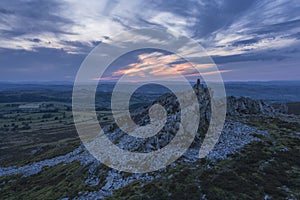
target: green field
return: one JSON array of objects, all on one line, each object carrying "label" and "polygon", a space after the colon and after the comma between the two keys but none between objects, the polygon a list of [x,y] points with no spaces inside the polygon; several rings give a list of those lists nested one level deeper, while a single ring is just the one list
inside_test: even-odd
[{"label": "green field", "polygon": [[[55,102],[39,102],[38,105],[45,105],[46,109],[23,109],[19,106],[33,104],[23,103],[0,103],[0,132],[0,167],[15,165],[20,166],[56,156],[65,154],[75,149],[80,144],[80,140],[76,131],[73,121],[72,113],[70,107],[71,105],[67,103]],[[112,118],[110,112],[106,111],[97,111],[98,118],[102,125],[110,123]]]}]

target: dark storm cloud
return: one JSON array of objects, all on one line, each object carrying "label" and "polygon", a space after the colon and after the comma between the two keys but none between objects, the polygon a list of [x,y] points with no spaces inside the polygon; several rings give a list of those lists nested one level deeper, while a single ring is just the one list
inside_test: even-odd
[{"label": "dark storm cloud", "polygon": [[232,46],[245,46],[249,45],[254,44],[260,41],[260,39],[258,38],[251,38],[253,39],[243,40],[237,41],[232,44]]},{"label": "dark storm cloud", "polygon": [[11,38],[16,37],[27,34],[29,32],[27,31],[22,28],[21,27],[18,31],[17,29],[11,30],[0,30],[1,38],[6,39],[13,39]]},{"label": "dark storm cloud", "polygon": [[111,18],[113,21],[118,23],[124,27],[124,28],[128,29],[132,29],[132,27],[130,26],[120,18],[116,16],[115,16]]},{"label": "dark storm cloud", "polygon": [[266,53],[265,52],[261,53],[249,53],[241,54],[226,56],[213,56],[213,59],[216,64],[221,64],[238,62],[242,62],[257,61],[266,61],[273,60],[280,61],[289,58],[288,56],[282,55],[274,55],[270,53]]},{"label": "dark storm cloud", "polygon": [[280,23],[276,23],[268,25],[266,25],[258,30],[251,33],[258,34],[268,34],[272,33],[273,34],[275,33],[288,31],[297,27],[300,27],[300,19],[296,19],[298,20],[293,20],[285,22]]},{"label": "dark storm cloud", "polygon": [[300,40],[300,32],[296,32],[298,33],[291,34],[288,36],[286,37],[290,38],[294,38]]},{"label": "dark storm cloud", "polygon": [[256,1],[251,0],[247,1],[243,1],[237,0],[228,0],[221,3],[221,4],[216,1],[207,1],[203,8],[202,6],[197,15],[198,22],[197,23],[197,27],[195,27],[195,37],[199,38],[208,36],[214,32],[222,28],[223,29],[229,26],[236,21],[239,15],[245,12],[249,9],[251,9],[251,7]]},{"label": "dark storm cloud", "polygon": [[55,13],[62,9],[62,4],[60,4],[60,1],[49,1],[45,0],[39,1],[25,1],[11,0],[9,1],[0,1],[0,13],[1,17],[0,19],[0,23],[5,24],[7,27],[11,27],[7,30],[1,30],[1,37],[11,38],[28,34],[36,34],[45,32],[49,32],[57,34],[73,34],[66,30],[65,27],[74,23],[70,20],[62,17]]},{"label": "dark storm cloud", "polygon": [[197,20],[196,24],[193,28],[194,36],[192,37],[198,38],[205,37],[221,28],[224,28],[224,26],[229,26],[233,22],[234,22],[238,15],[242,13],[251,8],[251,5],[256,1],[250,0],[241,2],[240,0],[227,0],[220,3],[220,1],[213,0],[211,1],[198,2],[194,1],[154,1],[155,3],[154,9],[162,11],[174,13],[178,16],[195,18]]},{"label": "dark storm cloud", "polygon": [[[99,9],[104,11],[104,17],[108,17],[110,21],[119,23],[122,28],[113,31],[128,30],[140,27],[161,27],[165,29],[173,26],[177,30],[188,33],[192,37],[202,42],[201,44],[214,54],[213,58],[217,64],[235,65],[242,69],[246,67],[238,62],[252,64],[251,69],[258,72],[273,62],[277,64],[285,63],[291,58],[300,60],[296,56],[300,48],[299,44],[300,34],[297,29],[300,25],[300,1],[286,0],[271,1],[257,0],[221,0],[201,1],[191,0],[173,1],[157,0],[144,2],[135,7],[130,8],[131,0],[122,10],[119,6],[121,1],[113,0],[107,2],[106,7]],[[76,1],[71,3],[62,1],[34,0],[28,1],[10,0],[8,1],[0,1],[0,39],[5,49],[0,49],[0,69],[1,79],[12,80],[46,80],[50,79],[57,80],[65,80],[64,76],[74,75],[85,55],[95,46],[111,37],[110,33],[100,33],[98,38],[92,35],[90,39],[88,34],[89,30],[79,31],[77,35],[69,30],[81,30],[83,24],[91,19],[92,32],[97,25],[102,29],[110,28],[111,23],[104,21],[102,25],[102,18],[91,13],[83,16],[81,10],[69,16],[64,11],[71,9],[67,5],[76,5]],[[126,66],[131,59],[126,59],[117,64]],[[33,51],[21,50],[13,50],[13,48],[31,49]],[[64,49],[42,48],[49,44],[49,47],[63,48]],[[156,21],[152,19],[159,16]],[[99,24],[94,22],[99,19]],[[50,38],[46,33],[51,33]],[[14,39],[19,39],[16,43]]]},{"label": "dark storm cloud", "polygon": [[8,10],[4,8],[1,8],[0,6],[0,13],[3,14],[14,14],[14,12],[10,10]]},{"label": "dark storm cloud", "polygon": [[35,42],[36,43],[40,43],[42,41],[38,38],[29,38],[28,41]]},{"label": "dark storm cloud", "polygon": [[[296,29],[300,26],[299,4],[292,1],[287,1],[282,0],[278,1],[250,1],[246,4],[241,3],[241,1],[224,1],[220,4],[213,1],[209,3],[206,7],[207,12],[199,15],[199,23],[202,25],[196,25],[199,31],[195,35],[196,39],[200,34],[205,39],[203,45],[212,49],[217,48],[221,50],[228,51],[232,50],[233,54],[229,56],[215,55],[214,59],[217,64],[244,62],[253,62],[253,63],[262,61],[266,62],[287,60],[291,58],[290,53],[290,45],[294,49],[298,49],[299,45],[299,32],[295,33]],[[217,46],[218,42],[224,39],[222,45]],[[287,42],[287,37],[290,41],[295,40],[295,43]],[[234,53],[236,49],[240,49],[237,54]],[[260,66],[254,66],[259,71]],[[201,19],[204,14],[205,17]]]}]

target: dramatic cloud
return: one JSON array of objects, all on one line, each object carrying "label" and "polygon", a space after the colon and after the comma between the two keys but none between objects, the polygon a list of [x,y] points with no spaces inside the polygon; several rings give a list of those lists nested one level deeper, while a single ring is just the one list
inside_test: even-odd
[{"label": "dramatic cloud", "polygon": [[[197,70],[201,69],[201,75],[209,75],[213,74],[218,73],[211,64],[197,64],[187,62],[181,58],[174,54],[167,54],[159,52],[152,52],[150,53],[143,53],[137,55],[137,62],[129,63],[125,68],[119,69],[114,69],[112,73],[107,73],[106,77],[100,78],[94,78],[91,80],[118,80],[121,76],[125,75],[133,78],[127,79],[133,82],[146,80],[144,78],[154,79],[161,80],[171,80],[176,81],[181,74],[187,78],[192,77],[192,80],[200,76],[199,71]],[[232,70],[220,70],[221,73],[229,72]],[[113,66],[118,66],[114,64]]]},{"label": "dramatic cloud", "polygon": [[[18,80],[26,70],[32,71],[40,66],[48,66],[47,70],[54,74],[58,71],[65,70],[65,65],[73,66],[64,72],[70,77],[74,76],[83,58],[98,44],[115,41],[110,39],[122,31],[146,27],[157,27],[183,34],[196,40],[205,47],[208,54],[212,56],[221,69],[228,74],[241,72],[241,77],[247,78],[247,74],[242,74],[245,70],[234,69],[230,67],[239,64],[240,68],[254,68],[257,72],[261,72],[275,62],[277,67],[281,63],[284,67],[286,63],[293,63],[295,70],[299,75],[299,70],[294,63],[300,63],[300,59],[298,53],[300,49],[300,2],[296,0],[280,0],[276,1],[260,0],[241,1],[237,0],[220,0],[204,1],[200,0],[174,1],[164,1],[158,0],[150,1],[134,0],[130,1],[108,0],[91,0],[87,2],[66,0],[41,1],[35,0],[11,0],[0,2],[0,21],[1,75],[3,80]],[[177,66],[173,63],[173,67],[186,72],[186,75],[192,73],[182,64]],[[50,77],[41,75],[28,75],[28,79],[35,79],[39,76],[41,80]],[[133,71],[139,69],[136,65],[128,66],[127,62],[122,63]],[[161,56],[154,59],[164,58],[158,62],[166,62],[167,58]],[[118,38],[124,42],[133,36],[126,38]],[[24,68],[23,73],[18,69]],[[185,52],[191,52],[188,48]],[[139,67],[145,68],[144,64]],[[277,73],[274,69],[272,73]],[[287,73],[292,73],[290,69]],[[244,65],[239,63],[248,63]]]}]

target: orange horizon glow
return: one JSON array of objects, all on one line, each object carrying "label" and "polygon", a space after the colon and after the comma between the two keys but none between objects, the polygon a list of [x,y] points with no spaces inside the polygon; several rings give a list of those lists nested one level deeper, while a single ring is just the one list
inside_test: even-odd
[{"label": "orange horizon glow", "polygon": [[162,79],[175,79],[180,77],[178,76],[194,77],[202,75],[210,75],[218,73],[225,73],[233,70],[220,70],[216,71],[213,64],[196,64],[187,62],[182,59],[178,56],[174,54],[166,55],[162,53],[158,52],[154,52],[150,53],[146,53],[138,55],[138,62],[133,63],[129,64],[127,69],[121,69],[114,72],[109,77],[93,78],[91,80],[101,81],[105,81],[118,80],[121,76],[126,75],[133,78],[128,80],[131,82],[135,82],[142,81],[148,77],[154,77]]}]

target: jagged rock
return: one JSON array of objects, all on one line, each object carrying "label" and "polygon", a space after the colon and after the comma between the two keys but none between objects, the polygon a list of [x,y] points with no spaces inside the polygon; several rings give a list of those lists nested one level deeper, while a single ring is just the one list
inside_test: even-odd
[{"label": "jagged rock", "polygon": [[249,114],[257,114],[270,115],[274,115],[276,111],[274,108],[263,101],[261,100],[255,100],[248,98],[242,97],[238,98],[230,96],[231,97],[227,97],[227,114],[230,115]]},{"label": "jagged rock", "polygon": [[[95,169],[100,163],[95,160],[82,145],[80,147],[67,154],[28,165],[20,167],[12,167],[0,168],[0,176],[16,174],[24,174],[24,176],[29,176],[40,172],[45,167],[51,167],[61,163],[69,163],[75,160],[80,161],[81,165],[88,166],[90,175],[86,181],[87,185],[98,185],[100,181],[104,183],[103,187],[99,191],[87,192],[82,192],[74,199],[99,199],[111,195],[113,191],[126,185],[136,180],[149,181],[160,177],[159,172],[151,176],[147,174],[132,174],[126,177],[120,172],[113,170],[107,171],[104,180],[98,178],[95,174]],[[171,141],[179,128],[181,115],[180,106],[174,95],[170,94],[164,94],[152,104],[158,103],[167,109],[167,122],[164,128],[157,135],[146,140],[130,137],[119,129],[114,124],[104,127],[107,137],[121,148],[132,151],[149,152],[163,147]],[[238,122],[226,121],[219,141],[207,158],[212,160],[225,158],[230,154],[234,153],[240,148],[249,143],[258,139],[251,136],[252,133],[267,134],[267,132],[261,131]],[[271,106],[260,100],[255,100],[248,98],[227,97],[227,113],[229,116],[252,115],[274,115],[278,112],[285,112],[285,107],[276,110]],[[197,95],[200,107],[200,118],[199,131],[196,136],[199,143],[201,134],[205,133],[205,128],[209,123],[211,115],[211,107],[209,90],[199,83],[193,87]],[[149,124],[150,120],[148,113],[150,106],[134,111],[132,115],[133,120],[139,125],[144,125]],[[199,149],[193,146],[183,155],[182,162],[193,162],[198,160]],[[226,102],[223,100],[218,100],[216,106],[220,106]],[[175,167],[177,163],[172,163],[170,167]],[[283,152],[288,149],[282,149]]]},{"label": "jagged rock", "polygon": [[286,103],[281,103],[277,109],[276,108],[277,112],[279,112],[285,114],[289,113],[288,112],[288,107]]},{"label": "jagged rock", "polygon": [[[120,147],[128,151],[149,152],[163,147],[171,141],[176,134],[180,125],[180,116],[181,118],[180,106],[174,94],[164,94],[149,106],[137,110],[132,113],[133,120],[140,126],[146,125],[151,122],[148,113],[151,106],[155,104],[159,104],[165,108],[167,112],[167,122],[162,130],[155,136],[145,139],[130,137],[125,133],[119,130],[117,132],[115,129],[113,134],[108,134],[111,140]],[[247,114],[248,115],[261,115],[274,116],[278,111],[268,104],[261,100],[255,100],[243,97],[238,98],[231,96],[227,98],[227,115],[233,117]],[[192,87],[197,95],[199,103],[199,111],[200,115],[199,130],[195,137],[199,139],[203,138],[206,132],[210,121],[211,113],[211,103],[209,91],[214,93],[201,84],[197,84]],[[215,106],[220,106],[224,105],[225,101],[221,99],[218,99]]]}]

